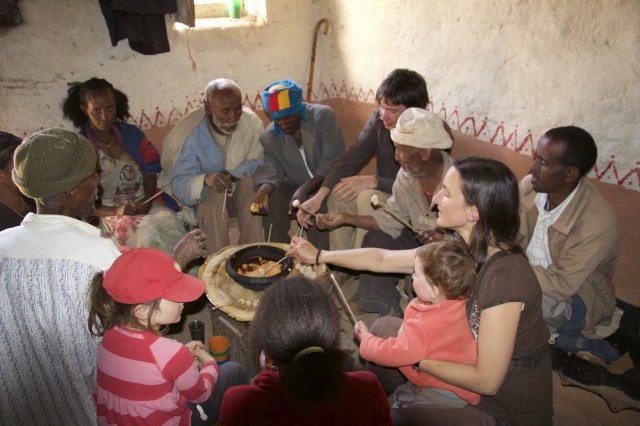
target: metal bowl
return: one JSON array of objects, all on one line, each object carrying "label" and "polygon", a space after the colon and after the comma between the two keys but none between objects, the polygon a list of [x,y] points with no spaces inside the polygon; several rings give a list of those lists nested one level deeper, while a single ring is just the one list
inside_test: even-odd
[{"label": "metal bowl", "polygon": [[239,273],[238,270],[242,264],[248,263],[257,262],[259,257],[265,260],[277,261],[283,258],[286,252],[279,248],[267,245],[255,245],[246,247],[237,251],[228,258],[225,264],[226,271],[233,280],[242,286],[253,291],[261,291],[265,289],[274,282],[286,277],[293,268],[293,258],[288,258],[281,263],[282,267],[282,271],[275,275],[267,277],[250,277]]}]

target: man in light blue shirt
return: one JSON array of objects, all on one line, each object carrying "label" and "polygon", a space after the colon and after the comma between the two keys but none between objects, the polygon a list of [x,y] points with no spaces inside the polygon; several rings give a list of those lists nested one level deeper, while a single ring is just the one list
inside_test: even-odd
[{"label": "man in light blue shirt", "polygon": [[259,141],[264,127],[261,120],[251,109],[242,106],[242,97],[240,89],[236,83],[228,79],[215,79],[206,86],[204,105],[184,117],[167,136],[163,148],[163,156],[172,150],[180,152],[172,165],[169,158],[163,161],[164,168],[170,166],[171,188],[173,196],[188,207],[195,207],[198,227],[206,234],[208,251],[212,253],[230,244],[229,237],[230,216],[237,217],[240,234],[239,243],[245,244],[264,240],[261,218],[252,214],[250,208],[254,197],[253,176],[258,167],[263,164],[263,151]]}]

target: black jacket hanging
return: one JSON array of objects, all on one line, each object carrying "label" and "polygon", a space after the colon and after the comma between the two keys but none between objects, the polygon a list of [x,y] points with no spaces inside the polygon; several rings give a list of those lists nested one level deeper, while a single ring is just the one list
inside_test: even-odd
[{"label": "black jacket hanging", "polygon": [[132,50],[147,55],[169,52],[170,48],[165,22],[165,14],[177,12],[176,0],[98,0],[108,28],[112,44],[115,47],[120,40],[127,39]]}]

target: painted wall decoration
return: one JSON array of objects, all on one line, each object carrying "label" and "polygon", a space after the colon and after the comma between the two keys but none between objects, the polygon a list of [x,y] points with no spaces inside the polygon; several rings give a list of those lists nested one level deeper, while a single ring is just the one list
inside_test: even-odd
[{"label": "painted wall decoration", "polygon": [[[125,42],[112,47],[98,3],[84,0],[19,1],[24,23],[0,35],[0,128],[22,136],[44,128],[56,126],[71,128],[71,123],[62,119],[60,107],[68,82],[85,80],[95,76],[107,79],[129,96],[132,120],[144,128],[170,124],[200,103],[205,84],[215,77],[229,77],[237,81],[245,94],[245,105],[261,108],[259,92],[270,83],[287,77],[306,87],[314,30],[319,19],[326,18],[331,25],[327,34],[318,38],[315,65],[314,99],[338,98],[373,103],[376,87],[393,68],[409,68],[424,75],[435,110],[454,128],[489,143],[501,144],[529,156],[541,134],[553,127],[572,124],[588,129],[598,144],[599,160],[591,177],[640,192],[640,135],[638,71],[640,67],[640,0],[548,0],[511,2],[502,0],[447,2],[435,0],[328,0],[293,3],[287,0],[265,0],[265,21],[255,24],[236,19],[233,25],[191,29],[173,25],[167,17],[170,52],[148,56],[132,51]],[[67,22],[72,15],[74,20],[64,31],[59,31],[59,22]]]}]

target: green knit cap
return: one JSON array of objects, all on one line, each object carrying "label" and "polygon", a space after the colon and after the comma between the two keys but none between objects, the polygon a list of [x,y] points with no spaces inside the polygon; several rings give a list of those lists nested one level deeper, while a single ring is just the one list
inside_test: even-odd
[{"label": "green knit cap", "polygon": [[97,156],[91,142],[82,135],[60,128],[50,128],[34,134],[27,138],[19,145],[14,154],[14,169],[12,175],[13,180],[21,192],[25,195],[32,198],[45,198],[75,189],[79,185],[96,171]]}]

